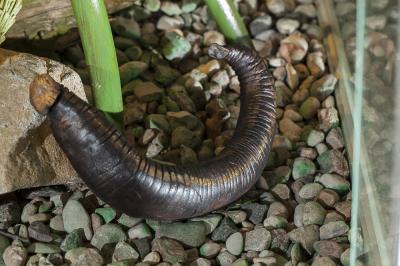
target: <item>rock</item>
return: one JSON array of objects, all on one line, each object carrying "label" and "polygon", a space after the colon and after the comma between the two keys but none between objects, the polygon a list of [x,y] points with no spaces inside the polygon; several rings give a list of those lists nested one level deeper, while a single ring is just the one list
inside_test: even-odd
[{"label": "rock", "polygon": [[333,190],[329,189],[324,189],[320,191],[318,195],[317,200],[321,205],[332,208],[339,199],[339,195]]},{"label": "rock", "polygon": [[321,184],[317,183],[310,183],[306,184],[300,189],[299,194],[300,198],[304,199],[305,200],[312,200],[318,196],[323,187]]},{"label": "rock", "polygon": [[318,119],[320,124],[320,128],[324,131],[328,131],[330,129],[338,126],[340,121],[339,118],[338,111],[334,108],[323,108],[318,111]]},{"label": "rock", "polygon": [[313,148],[304,147],[300,149],[300,154],[299,152],[300,157],[302,157],[312,160],[314,160],[317,156],[318,155],[315,149]]},{"label": "rock", "polygon": [[269,11],[275,15],[278,16],[280,16],[286,13],[287,12],[293,11],[293,10],[296,6],[295,1],[293,0],[266,0],[266,4]]},{"label": "rock", "polygon": [[0,229],[8,227],[19,222],[21,217],[21,211],[20,207],[16,201],[5,201],[1,203],[0,208]]},{"label": "rock", "polygon": [[152,233],[150,229],[146,223],[139,223],[128,230],[128,235],[130,239],[137,239],[146,238],[150,238],[152,237]]},{"label": "rock", "polygon": [[305,226],[314,224],[318,225],[322,225],[324,222],[326,211],[319,203],[312,201],[308,201],[310,202],[305,203],[303,211],[303,225],[305,225]]},{"label": "rock", "polygon": [[337,264],[334,261],[327,257],[322,257],[316,256],[311,265],[312,266],[334,266]]},{"label": "rock", "polygon": [[122,17],[123,16],[117,16],[110,22],[112,30],[117,34],[117,35],[132,39],[136,39],[140,37],[141,35],[141,31],[140,26],[135,20]]},{"label": "rock", "polygon": [[37,213],[38,209],[38,206],[32,203],[28,203],[23,207],[21,215],[21,222],[26,223],[27,223],[30,216]]},{"label": "rock", "polygon": [[310,3],[306,4],[304,4],[298,5],[294,11],[295,13],[299,13],[304,15],[310,18],[315,18],[317,15],[317,11],[314,5]]},{"label": "rock", "polygon": [[163,15],[165,16],[161,16],[158,21],[156,26],[158,30],[166,31],[174,29],[178,29],[183,27],[184,23],[183,19],[180,17],[173,17],[167,16]]},{"label": "rock", "polygon": [[254,224],[259,224],[263,222],[265,214],[266,214],[268,208],[267,205],[255,203],[249,203],[251,204],[246,204],[241,206],[242,210],[244,210],[247,214],[248,219]]},{"label": "rock", "polygon": [[201,144],[201,140],[199,136],[185,127],[180,126],[173,130],[171,136],[171,147],[179,147],[182,145],[184,145],[191,148],[195,148],[199,146]]},{"label": "rock", "polygon": [[305,158],[299,157],[295,159],[293,165],[292,175],[295,180],[303,177],[315,174],[316,170],[316,167],[314,163],[310,160]]},{"label": "rock", "polygon": [[124,124],[127,125],[132,124],[138,122],[142,122],[146,114],[146,103],[142,103],[138,101],[134,101],[133,103],[129,103],[124,106]]},{"label": "rock", "polygon": [[287,73],[286,77],[287,83],[291,89],[292,90],[296,90],[299,83],[299,76],[296,70],[293,66],[293,65],[289,63],[287,64],[286,65],[286,73]]},{"label": "rock", "polygon": [[57,231],[61,232],[65,231],[63,221],[62,215],[57,215],[50,219],[49,227],[54,230]]},{"label": "rock", "polygon": [[157,12],[160,8],[161,5],[160,0],[145,0],[143,4],[144,8],[152,12]]},{"label": "rock", "polygon": [[300,126],[299,126],[291,120],[287,118],[284,118],[279,121],[279,128],[283,135],[287,137],[290,141],[294,142],[299,141],[302,130]]},{"label": "rock", "polygon": [[113,262],[120,261],[128,260],[129,261],[132,263],[135,263],[139,257],[139,255],[137,251],[130,245],[124,241],[120,241],[122,242],[118,242],[115,248],[114,252],[112,256],[112,260]]},{"label": "rock", "polygon": [[260,16],[255,19],[250,23],[249,28],[252,35],[255,36],[261,33],[266,31],[271,28],[272,24],[272,20],[271,16],[267,15],[262,15],[264,16]]},{"label": "rock", "polygon": [[193,101],[189,96],[187,92],[183,86],[175,85],[171,86],[168,91],[168,96],[174,101],[175,101],[182,110],[194,113],[196,112],[196,106]]},{"label": "rock", "polygon": [[160,100],[163,92],[160,88],[153,83],[151,82],[142,82],[137,84],[137,85],[133,87],[133,91],[138,100],[144,102],[149,102],[156,101]]},{"label": "rock", "polygon": [[91,239],[93,235],[91,225],[91,220],[89,215],[85,209],[79,201],[73,199],[69,199],[62,213],[64,228],[66,232],[70,233],[74,230],[80,228],[84,229],[85,235],[87,240]]},{"label": "rock", "polygon": [[211,239],[214,241],[226,241],[227,238],[232,234],[238,231],[238,229],[235,225],[230,218],[224,217],[218,227],[214,230],[211,236]]},{"label": "rock", "polygon": [[180,148],[180,152],[181,164],[183,165],[194,164],[198,163],[197,155],[195,151],[190,148],[183,145],[182,144]]},{"label": "rock", "polygon": [[216,256],[219,252],[221,250],[221,246],[217,243],[210,241],[206,243],[205,243],[200,247],[199,251],[200,255],[205,257],[208,258],[212,258]]},{"label": "rock", "polygon": [[245,240],[245,245],[244,250],[247,251],[261,251],[269,248],[269,247],[271,243],[271,233],[267,230],[264,228],[260,227],[256,227],[255,229],[246,233]]},{"label": "rock", "polygon": [[206,233],[207,235],[213,232],[217,227],[222,218],[222,216],[218,214],[209,214],[204,216],[193,218],[192,217],[191,221],[200,221],[205,223],[206,229]]},{"label": "rock", "polygon": [[302,103],[300,107],[299,112],[305,119],[310,119],[314,118],[317,114],[320,107],[320,101],[315,97],[311,97],[313,96],[309,97]]},{"label": "rock", "polygon": [[304,37],[299,33],[293,33],[286,38],[282,40],[280,45],[279,52],[280,56],[290,63],[296,63],[302,61],[305,56],[306,56],[308,49],[308,43]]},{"label": "rock", "polygon": [[324,257],[329,257],[333,259],[340,259],[340,257],[343,251],[343,249],[337,242],[333,241],[321,240],[323,241],[318,241],[314,243],[314,248],[317,254]]},{"label": "rock", "polygon": [[124,64],[119,67],[120,77],[122,86],[126,85],[129,82],[140,76],[142,74],[148,69],[148,64],[144,62],[138,61],[132,61]]},{"label": "rock", "polygon": [[84,234],[84,230],[81,228],[74,230],[66,236],[62,243],[61,243],[60,247],[62,251],[66,252],[73,249],[80,247],[83,245],[85,235]]},{"label": "rock", "polygon": [[203,258],[199,258],[197,259],[190,264],[190,266],[211,266],[211,262],[208,260]]},{"label": "rock", "polygon": [[155,264],[159,263],[161,261],[161,257],[159,253],[154,251],[152,252],[151,252],[144,257],[143,261],[144,263],[148,263],[152,265]]},{"label": "rock", "polygon": [[350,266],[350,248],[346,249],[341,255],[340,258],[340,262],[345,266]]},{"label": "rock", "polygon": [[179,15],[183,12],[182,11],[178,3],[176,3],[169,1],[163,1],[161,4],[161,11],[170,16]]},{"label": "rock", "polygon": [[49,73],[56,81],[61,83],[81,98],[86,100],[83,86],[79,76],[75,72],[59,63],[48,59],[36,57],[32,55],[12,52],[0,48],[0,55],[2,59],[0,65],[0,81],[8,86],[2,86],[0,105],[0,133],[2,137],[0,141],[1,148],[0,155],[0,194],[24,188],[56,184],[63,184],[78,181],[78,177],[64,154],[59,147],[50,131],[49,124],[45,122],[45,117],[40,115],[34,110],[29,101],[29,85],[37,74]]},{"label": "rock", "polygon": [[346,218],[346,220],[349,220],[351,216],[351,202],[350,200],[346,200],[346,201],[339,202],[334,205],[335,210],[339,212],[340,214]]},{"label": "rock", "polygon": [[226,241],[226,247],[228,251],[232,254],[237,256],[241,254],[243,250],[243,237],[241,233],[239,232],[233,233],[235,234],[230,235]]},{"label": "rock", "polygon": [[183,248],[177,241],[169,239],[157,239],[157,238],[153,240],[152,245],[152,249],[160,253],[163,260],[172,264],[177,263],[184,263],[187,259],[187,255],[184,249]]},{"label": "rock", "polygon": [[290,241],[289,237],[284,229],[273,229],[275,230],[271,230],[271,244],[270,249],[277,252],[287,252],[289,245]]},{"label": "rock", "polygon": [[326,68],[322,52],[314,52],[307,55],[307,66],[310,71],[312,76],[316,77],[320,77],[325,71]]},{"label": "rock", "polygon": [[28,256],[28,252],[27,251],[23,246],[12,245],[8,247],[7,247],[2,254],[2,257],[6,266],[24,266]]},{"label": "rock", "polygon": [[323,141],[325,137],[324,133],[320,131],[312,129],[305,134],[305,138],[304,139],[308,146],[314,147],[318,144],[322,142],[324,142]]},{"label": "rock", "polygon": [[311,96],[315,96],[320,101],[324,101],[328,96],[332,94],[335,89],[336,83],[337,83],[337,79],[334,75],[330,74],[328,74],[317,80],[312,84],[310,91]]},{"label": "rock", "polygon": [[236,259],[236,257],[231,254],[227,251],[222,251],[224,252],[219,253],[216,259],[219,265],[222,266],[229,266],[233,264]]},{"label": "rock", "polygon": [[95,247],[100,250],[102,249],[104,245],[109,244],[118,243],[119,241],[123,241],[127,238],[125,233],[121,228],[121,227],[115,224],[105,224],[100,227],[96,230],[90,243]]},{"label": "rock", "polygon": [[348,176],[349,174],[349,167],[346,159],[342,153],[340,151],[336,150],[329,150],[324,152],[320,155],[317,158],[318,163],[322,172],[325,173],[336,173],[342,176]]},{"label": "rock", "polygon": [[95,211],[96,214],[100,215],[103,219],[105,223],[108,223],[112,221],[116,216],[116,212],[113,208],[109,207],[105,207],[103,208],[97,208]]},{"label": "rock", "polygon": [[[71,266],[84,266],[82,265],[89,266],[99,266],[104,265],[104,262],[102,257],[96,249],[92,248],[83,248],[83,250],[82,250],[78,253],[79,255],[72,260],[71,259],[72,263]],[[65,257],[67,258],[67,254]]]},{"label": "rock", "polygon": [[288,223],[288,221],[283,217],[272,215],[264,220],[263,224],[265,228],[269,230],[272,229],[276,229],[285,228]]},{"label": "rock", "polygon": [[207,47],[213,44],[225,45],[225,39],[224,35],[217,31],[208,31],[204,33],[204,35],[203,44]]},{"label": "rock", "polygon": [[118,218],[117,222],[122,225],[126,227],[130,228],[136,225],[142,221],[144,219],[140,218],[131,217],[125,214],[120,214],[122,215]]},{"label": "rock", "polygon": [[300,243],[303,248],[310,254],[312,254],[314,250],[313,246],[315,242],[319,240],[319,227],[316,225],[309,225],[303,227],[297,228],[288,233],[289,237],[291,241]]},{"label": "rock", "polygon": [[50,234],[50,228],[42,222],[36,221],[32,223],[31,223],[28,228],[29,237],[42,242],[50,242],[54,239],[53,238]]},{"label": "rock", "polygon": [[286,206],[282,203],[278,201],[274,201],[270,206],[267,213],[267,217],[274,216],[280,216],[287,219],[289,218],[289,212]]},{"label": "rock", "polygon": [[[157,114],[149,114],[145,119],[145,127],[147,128],[156,129],[159,131],[169,134],[171,131],[170,125],[169,124],[167,120],[165,115]],[[164,146],[163,143],[165,144],[166,141],[162,141],[162,139],[161,138],[158,142],[159,145]]]},{"label": "rock", "polygon": [[335,222],[330,222],[321,226],[320,231],[320,238],[323,240],[327,239],[331,239],[335,237],[341,236],[345,234],[349,231],[349,226],[343,221],[333,221]]},{"label": "rock", "polygon": [[6,249],[10,246],[10,242],[9,239],[3,236],[0,236],[0,265],[4,265],[3,254]]},{"label": "rock", "polygon": [[155,80],[164,86],[168,86],[170,85],[177,79],[181,76],[181,73],[177,70],[173,68],[166,65],[156,65],[155,68]]},{"label": "rock", "polygon": [[293,32],[299,28],[300,24],[298,20],[291,19],[287,18],[281,18],[276,22],[276,26],[279,32],[283,34],[292,34]]},{"label": "rock", "polygon": [[350,185],[349,181],[338,175],[334,174],[324,174],[320,177],[319,177],[317,181],[321,183],[324,187],[331,189],[339,193],[339,194],[343,194],[347,193],[350,189]]},{"label": "rock", "polygon": [[28,252],[32,253],[49,254],[56,253],[60,253],[61,251],[61,250],[57,245],[48,243],[43,243],[37,242],[32,244],[27,248]]},{"label": "rock", "polygon": [[342,132],[343,131],[339,128],[334,128],[330,130],[326,138],[326,142],[334,149],[342,149],[344,146],[344,140]]},{"label": "rock", "polygon": [[28,221],[30,224],[36,222],[46,222],[50,220],[51,216],[51,215],[44,213],[36,213],[38,214],[31,215],[28,220]]},{"label": "rock", "polygon": [[198,247],[204,243],[206,239],[206,233],[207,228],[203,222],[191,222],[181,223],[177,222],[175,223],[163,223],[157,228],[156,233],[156,237],[160,238],[165,237],[177,240],[178,241],[187,246],[194,247]]},{"label": "rock", "polygon": [[175,32],[168,32],[165,36],[162,47],[162,52],[166,59],[170,60],[171,61],[175,59],[181,59],[187,55],[191,50],[191,45],[184,37],[180,35]]}]

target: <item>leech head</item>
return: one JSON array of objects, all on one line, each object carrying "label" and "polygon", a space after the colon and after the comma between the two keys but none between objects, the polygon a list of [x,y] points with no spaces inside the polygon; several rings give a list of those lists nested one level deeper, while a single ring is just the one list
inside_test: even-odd
[{"label": "leech head", "polygon": [[209,47],[208,52],[209,56],[216,59],[222,59],[226,58],[226,57],[229,53],[229,49],[223,46],[217,44],[213,44]]},{"label": "leech head", "polygon": [[50,108],[52,107],[61,91],[60,85],[48,74],[40,74],[35,77],[30,86],[30,100],[31,104],[37,112],[43,115],[47,114]]}]

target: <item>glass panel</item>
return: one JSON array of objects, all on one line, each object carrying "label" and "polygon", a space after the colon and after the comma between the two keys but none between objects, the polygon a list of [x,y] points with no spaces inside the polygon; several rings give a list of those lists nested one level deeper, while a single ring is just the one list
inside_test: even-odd
[{"label": "glass panel", "polygon": [[342,117],[342,125],[346,140],[348,155],[352,163],[352,229],[350,235],[352,247],[351,265],[399,265],[400,249],[398,233],[400,229],[400,164],[394,162],[400,162],[400,134],[394,134],[400,130],[400,97],[397,89],[400,79],[397,50],[399,26],[398,22],[399,10],[399,0],[318,0],[319,19],[325,34],[325,43],[328,49],[330,67],[341,79],[336,92],[338,107]]}]

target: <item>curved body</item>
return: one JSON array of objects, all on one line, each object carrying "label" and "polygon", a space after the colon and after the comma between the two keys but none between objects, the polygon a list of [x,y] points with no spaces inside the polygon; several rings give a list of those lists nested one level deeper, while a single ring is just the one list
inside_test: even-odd
[{"label": "curved body", "polygon": [[70,160],[73,166],[91,190],[105,202],[131,216],[168,220],[187,218],[204,214],[224,206],[236,200],[253,186],[260,176],[266,164],[275,129],[275,95],[272,77],[269,73],[263,60],[250,51],[214,45],[208,51],[212,57],[226,60],[237,73],[241,86],[241,109],[237,128],[231,141],[217,158],[191,166],[174,166],[161,164],[141,156],[133,145],[132,147],[115,128],[109,124],[101,113],[65,89],[61,89],[57,99],[49,109],[48,114],[54,136]]}]

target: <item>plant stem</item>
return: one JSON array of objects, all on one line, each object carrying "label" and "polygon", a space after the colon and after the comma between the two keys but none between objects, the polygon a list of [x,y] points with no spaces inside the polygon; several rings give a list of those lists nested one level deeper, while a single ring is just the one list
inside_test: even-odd
[{"label": "plant stem", "polygon": [[84,50],[86,61],[90,71],[92,83],[92,87],[94,98],[94,103],[97,108],[105,113],[106,117],[120,130],[122,130],[122,117],[123,105],[121,87],[118,64],[110,26],[104,0],[71,0],[72,6],[79,30]]},{"label": "plant stem", "polygon": [[253,47],[250,37],[245,25],[233,3],[232,0],[205,0],[205,1],[209,8],[220,29],[225,36],[228,42],[244,45],[249,47]]}]

